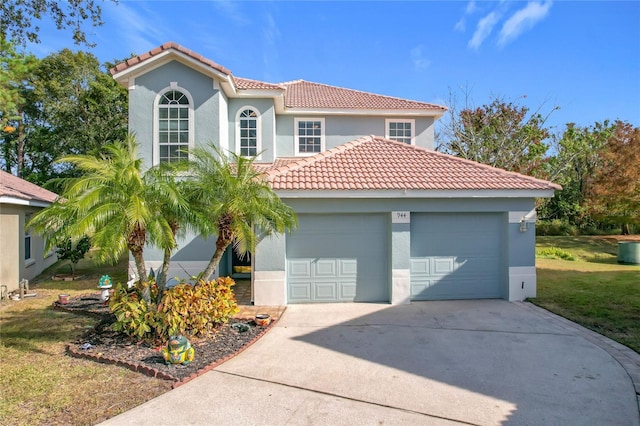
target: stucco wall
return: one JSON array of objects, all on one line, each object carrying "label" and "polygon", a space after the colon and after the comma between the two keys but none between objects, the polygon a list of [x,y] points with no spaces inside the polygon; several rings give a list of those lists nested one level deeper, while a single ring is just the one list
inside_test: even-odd
[{"label": "stucco wall", "polygon": [[[135,79],[135,84],[129,91],[129,131],[135,134],[140,145],[140,153],[143,157],[147,166],[151,165],[153,156],[154,116],[154,102],[158,94],[169,88],[172,82],[176,84],[176,89],[188,91],[193,100],[194,136],[195,145],[211,142],[220,143],[221,136],[220,105],[222,96],[219,90],[214,89],[214,80],[176,61],[172,61],[151,71]],[[223,111],[225,116],[227,111]]]},{"label": "stucco wall", "polygon": [[0,208],[0,240],[2,244],[2,249],[0,261],[0,284],[6,285],[9,291],[17,290],[20,279],[32,280],[45,269],[57,261],[55,254],[49,253],[45,257],[44,246],[44,239],[35,233],[31,232],[31,258],[25,262],[24,255],[24,236],[25,214],[34,214],[41,209],[34,207],[3,204]]},{"label": "stucco wall", "polygon": [[[395,117],[375,116],[307,116],[303,115],[295,116],[277,116],[276,134],[277,152],[279,157],[288,157],[295,156],[295,148],[294,125],[295,118],[325,118],[325,149],[329,149],[361,137],[372,135],[384,137],[386,132],[386,119]],[[430,149],[434,148],[434,119],[430,117],[415,117],[416,132],[415,145]]]}]

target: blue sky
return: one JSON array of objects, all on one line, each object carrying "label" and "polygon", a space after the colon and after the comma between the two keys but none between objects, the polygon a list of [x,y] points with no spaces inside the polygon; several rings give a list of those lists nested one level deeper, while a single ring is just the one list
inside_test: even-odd
[{"label": "blue sky", "polygon": [[[377,1],[137,1],[119,0],[119,4],[105,3],[103,9],[104,27],[87,28],[89,39],[98,45],[91,51],[103,62],[145,52],[167,41],[174,41],[228,68],[237,76],[271,82],[301,79],[404,98],[446,104],[453,93],[462,107],[466,92],[476,107],[488,102],[492,96],[502,97],[548,113],[557,105],[560,109],[552,113],[548,123],[560,131],[568,121],[586,126],[607,119],[621,119],[640,126],[640,2],[506,1],[417,1],[399,2]],[[41,44],[28,46],[28,50],[41,57],[65,47],[75,48],[68,33],[44,27]]]}]

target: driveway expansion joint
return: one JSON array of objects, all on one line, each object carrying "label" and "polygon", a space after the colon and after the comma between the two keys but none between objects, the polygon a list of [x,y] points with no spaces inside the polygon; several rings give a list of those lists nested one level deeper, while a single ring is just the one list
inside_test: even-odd
[{"label": "driveway expansion joint", "polygon": [[268,380],[250,376],[227,371],[216,369],[211,371],[213,372],[260,382],[272,384],[310,392],[316,394],[339,398],[350,401],[390,409],[423,416],[431,418],[454,422],[462,425],[477,426],[482,426],[479,424],[462,420],[431,414],[409,409],[394,406],[375,402],[367,401],[334,393],[305,387],[276,381]]}]

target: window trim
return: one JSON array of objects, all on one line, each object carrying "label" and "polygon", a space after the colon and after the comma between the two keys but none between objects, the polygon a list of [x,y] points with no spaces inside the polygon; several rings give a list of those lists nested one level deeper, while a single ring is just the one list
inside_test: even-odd
[{"label": "window trim", "polygon": [[[294,141],[294,148],[295,156],[312,156],[324,151],[325,151],[326,147],[325,142],[325,117],[294,117],[294,127],[293,131]],[[300,152],[300,146],[298,130],[298,124],[301,122],[307,122],[310,121],[317,121],[321,123],[320,148],[320,152]]]},{"label": "window trim", "polygon": [[162,96],[169,91],[178,91],[188,98],[188,123],[189,127],[188,144],[188,149],[190,150],[194,148],[194,143],[195,139],[194,134],[194,103],[193,98],[189,91],[173,81],[169,86],[159,91],[156,95],[153,105],[153,124],[152,128],[153,133],[152,162],[154,166],[160,164],[159,119],[159,107]]},{"label": "window trim", "polygon": [[246,105],[238,109],[236,114],[235,127],[235,151],[237,155],[241,155],[240,151],[241,147],[240,122],[241,118],[240,116],[244,111],[249,110],[253,111],[256,115],[255,120],[256,118],[256,159],[260,161],[262,154],[262,130],[261,126],[262,118],[260,111],[256,108],[250,105]]},{"label": "window trim", "polygon": [[[411,138],[410,145],[415,145],[416,130],[415,125],[415,119],[388,118],[385,121],[385,139],[395,140],[390,135],[390,123],[407,123],[411,124]],[[399,141],[397,142],[406,143]]]}]

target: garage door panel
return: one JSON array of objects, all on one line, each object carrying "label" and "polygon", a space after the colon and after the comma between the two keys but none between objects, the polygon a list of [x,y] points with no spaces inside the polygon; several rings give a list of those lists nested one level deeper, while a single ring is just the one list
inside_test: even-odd
[{"label": "garage door panel", "polygon": [[454,213],[448,214],[428,213],[423,214],[412,214],[411,223],[411,292],[413,300],[484,298],[501,298],[501,278],[502,264],[501,247],[503,235],[503,218],[502,214],[486,213]]},{"label": "garage door panel", "polygon": [[339,284],[337,281],[315,281],[313,286],[314,292],[314,299],[318,301],[332,301],[336,300],[338,292],[337,291]]},{"label": "garage door panel", "polygon": [[302,260],[294,260],[290,261],[289,266],[289,276],[297,278],[311,278],[311,259],[304,259]]},{"label": "garage door panel", "polygon": [[311,300],[311,280],[306,282],[298,282],[292,283],[289,287],[289,300],[294,301],[292,302],[299,301],[306,301]]},{"label": "garage door panel", "polygon": [[320,277],[333,277],[337,275],[336,260],[332,259],[317,259],[313,264],[315,267],[315,276]]},{"label": "garage door panel", "polygon": [[[350,301],[389,301],[388,281],[387,230],[388,216],[380,214],[350,214],[338,215],[302,214],[298,216],[299,228],[287,236],[287,274],[288,298],[290,303]],[[301,294],[293,294],[296,287],[300,282],[308,282],[311,289],[308,299],[303,299]],[[328,285],[329,280],[334,284]]]}]

